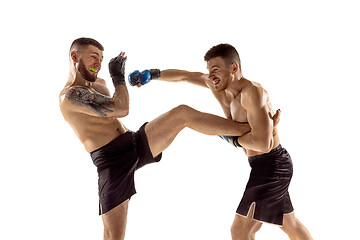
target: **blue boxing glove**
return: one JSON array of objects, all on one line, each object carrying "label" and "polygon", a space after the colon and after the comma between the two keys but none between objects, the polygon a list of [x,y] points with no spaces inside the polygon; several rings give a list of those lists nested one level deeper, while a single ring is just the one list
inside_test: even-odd
[{"label": "blue boxing glove", "polygon": [[161,71],[158,69],[151,69],[149,70],[145,70],[140,73],[138,70],[136,70],[130,73],[128,77],[128,80],[131,86],[134,86],[138,84],[139,83],[143,85],[144,85],[154,79],[158,79],[161,75]]},{"label": "blue boxing glove", "polygon": [[218,136],[221,138],[231,144],[236,147],[242,147],[238,142],[238,140],[237,142],[238,136]]}]

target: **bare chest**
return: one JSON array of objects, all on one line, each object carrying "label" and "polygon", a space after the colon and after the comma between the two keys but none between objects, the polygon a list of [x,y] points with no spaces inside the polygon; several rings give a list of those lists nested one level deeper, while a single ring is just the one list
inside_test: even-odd
[{"label": "bare chest", "polygon": [[229,104],[229,110],[231,114],[233,120],[240,122],[247,122],[247,112],[245,108],[242,105],[240,101],[240,97],[233,99]]},{"label": "bare chest", "polygon": [[217,98],[226,116],[226,117],[239,122],[247,122],[247,113],[246,109],[242,106],[241,101],[241,94],[240,94],[234,98],[235,97],[228,96],[224,94],[225,95],[219,96],[218,94]]}]

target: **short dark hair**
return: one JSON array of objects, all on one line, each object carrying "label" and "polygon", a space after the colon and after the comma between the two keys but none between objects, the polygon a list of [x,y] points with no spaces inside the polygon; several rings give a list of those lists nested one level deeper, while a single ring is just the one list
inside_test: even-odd
[{"label": "short dark hair", "polygon": [[207,52],[204,57],[204,59],[207,63],[210,59],[217,57],[222,57],[224,60],[227,66],[231,65],[233,62],[237,62],[239,66],[239,67],[241,71],[241,64],[239,55],[237,51],[232,45],[228,44],[220,44],[215,46],[214,46],[209,50]]},{"label": "short dark hair", "polygon": [[82,38],[75,39],[72,43],[70,49],[70,51],[74,50],[78,50],[89,45],[92,45],[98,48],[99,50],[104,51],[104,47],[97,41],[95,39],[82,37]]}]

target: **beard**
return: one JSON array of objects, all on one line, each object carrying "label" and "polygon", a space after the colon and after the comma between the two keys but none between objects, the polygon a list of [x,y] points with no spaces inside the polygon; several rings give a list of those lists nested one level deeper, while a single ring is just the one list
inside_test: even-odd
[{"label": "beard", "polygon": [[85,66],[84,62],[80,59],[79,61],[78,70],[82,77],[86,80],[90,82],[95,82],[97,78],[97,75],[94,75],[90,74],[88,70]]}]

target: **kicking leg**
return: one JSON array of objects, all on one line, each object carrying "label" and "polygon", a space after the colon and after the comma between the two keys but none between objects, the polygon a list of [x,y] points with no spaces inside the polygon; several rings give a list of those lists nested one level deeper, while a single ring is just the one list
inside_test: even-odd
[{"label": "kicking leg", "polygon": [[240,123],[207,113],[200,112],[186,105],[181,105],[163,114],[146,125],[145,130],[151,151],[154,157],[158,155],[170,145],[180,131],[186,127],[187,127],[204,134],[211,135],[240,136],[250,131],[249,125],[245,123]]},{"label": "kicking leg", "polygon": [[283,226],[281,228],[289,237],[292,240],[311,240],[313,239],[310,234],[309,232],[303,224],[295,217],[294,212],[293,212],[289,214],[284,214],[283,222]]},{"label": "kicking leg", "polygon": [[101,215],[102,217],[103,222],[104,226],[104,240],[123,240],[125,236],[125,231],[126,227],[127,219],[128,206],[129,200],[127,200],[122,203],[108,212],[105,212],[107,213]]}]

